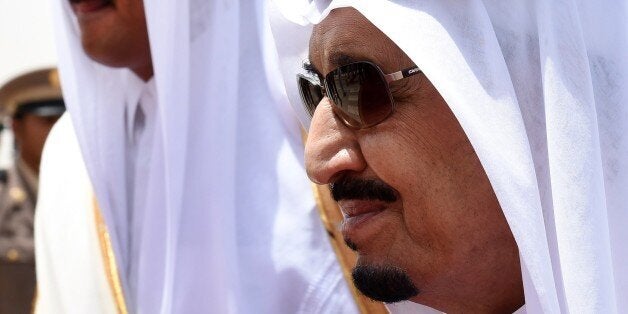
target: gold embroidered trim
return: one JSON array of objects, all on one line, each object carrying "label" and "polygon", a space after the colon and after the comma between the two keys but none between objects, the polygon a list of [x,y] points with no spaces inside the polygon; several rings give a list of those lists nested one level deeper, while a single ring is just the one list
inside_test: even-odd
[{"label": "gold embroidered trim", "polygon": [[123,292],[117,265],[111,242],[109,233],[96,199],[97,198],[93,197],[93,205],[95,221],[102,255],[106,273],[110,288],[116,304],[117,312],[120,314],[128,314],[126,303]]}]

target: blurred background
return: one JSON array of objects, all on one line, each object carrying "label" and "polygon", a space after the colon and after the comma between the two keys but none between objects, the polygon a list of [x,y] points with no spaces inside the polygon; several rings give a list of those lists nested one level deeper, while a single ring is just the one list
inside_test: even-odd
[{"label": "blurred background", "polygon": [[52,28],[51,0],[0,0],[0,85],[4,85],[10,79],[22,73],[37,69],[54,66],[57,59]]},{"label": "blurred background", "polygon": [[50,129],[62,113],[64,109],[59,83],[55,68],[57,60],[52,27],[51,0],[0,0],[0,203],[0,313],[30,313],[33,301],[36,296],[35,264],[33,246],[33,218],[37,196],[39,165],[43,144]]},{"label": "blurred background", "polygon": [[[50,0],[0,0],[0,87],[5,85],[11,80],[29,72],[56,67],[57,59],[56,48],[54,42],[53,26]],[[6,143],[3,139],[10,136],[10,132],[4,132],[0,142],[0,169],[5,169],[13,163],[12,153],[10,149],[5,149]],[[2,125],[9,129],[3,109]]]},{"label": "blurred background", "polygon": [[15,76],[27,71],[41,68],[55,66],[57,59],[57,54],[55,49],[52,28],[52,18],[50,0],[0,0],[0,57],[0,86]]}]

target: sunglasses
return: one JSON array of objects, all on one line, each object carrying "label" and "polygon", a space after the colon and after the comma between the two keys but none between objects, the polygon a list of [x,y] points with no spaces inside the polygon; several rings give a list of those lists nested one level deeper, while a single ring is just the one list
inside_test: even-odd
[{"label": "sunglasses", "polygon": [[330,98],[335,112],[347,126],[358,129],[371,127],[385,120],[394,110],[395,104],[389,86],[390,82],[396,81],[423,72],[416,66],[386,75],[377,65],[367,61],[360,61],[339,67],[328,73],[321,84],[317,79],[298,74],[297,78],[299,89],[303,104],[311,119],[317,106],[326,95]]}]

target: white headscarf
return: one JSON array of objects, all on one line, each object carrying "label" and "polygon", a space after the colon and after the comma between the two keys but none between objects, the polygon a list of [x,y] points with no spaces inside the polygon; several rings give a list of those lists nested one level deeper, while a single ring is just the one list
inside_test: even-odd
[{"label": "white headscarf", "polygon": [[628,25],[628,8],[626,1],[530,0],[510,1],[488,0],[450,1],[437,0],[409,1],[398,0],[342,1],[275,0],[282,15],[274,16],[273,25],[288,94],[295,107],[301,108],[295,77],[303,60],[307,58],[307,44],[313,23],[319,23],[334,7],[353,6],[389,37],[418,65],[444,98],[459,121],[483,165],[519,247],[527,313],[616,313],[628,310],[628,192]]},{"label": "white headscarf", "polygon": [[[276,56],[262,0],[240,6],[238,1],[171,0],[167,1],[144,1],[154,67],[158,106],[156,115],[152,167],[148,174],[147,210],[143,216],[141,251],[135,253],[139,270],[134,300],[129,300],[131,313],[247,313],[356,312],[355,307],[318,217],[311,189],[302,166],[302,150],[298,125],[291,114],[276,64]],[[120,248],[126,231],[115,218],[126,194],[119,184],[124,180],[124,101],[137,78],[128,70],[107,68],[92,61],[84,54],[73,15],[66,0],[54,0],[60,57],[60,71],[67,103],[91,179],[109,231],[118,262],[127,259]],[[123,286],[127,276],[122,269]]]}]

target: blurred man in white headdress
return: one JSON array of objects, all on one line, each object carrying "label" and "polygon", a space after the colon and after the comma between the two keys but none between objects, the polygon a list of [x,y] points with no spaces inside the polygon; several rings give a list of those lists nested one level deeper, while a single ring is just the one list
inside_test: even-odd
[{"label": "blurred man in white headdress", "polygon": [[[269,79],[278,76],[272,41],[267,23],[264,2],[174,0],[144,3],[140,0],[54,0],[60,68],[69,114],[54,127],[45,151],[36,229],[39,287],[37,310],[42,313],[79,312],[88,313],[351,313],[357,310],[317,215],[310,187],[302,167],[298,124],[292,119],[280,80]],[[58,216],[72,217],[61,222]]]},{"label": "blurred man in white headdress", "polygon": [[14,158],[9,169],[0,169],[0,313],[30,313],[35,289],[35,269],[33,231],[33,224],[38,188],[39,165],[45,140],[53,125],[65,110],[56,69],[44,69],[22,74],[0,87],[0,107],[5,120],[9,125],[7,132],[12,132],[14,142],[2,142],[2,149],[15,150]]},{"label": "blurred man in white headdress", "polygon": [[311,2],[279,1],[274,27],[282,69],[291,99],[309,132],[304,156],[308,176],[317,184],[330,184],[330,190],[343,214],[342,233],[348,246],[359,255],[352,274],[358,290],[371,298],[390,303],[392,312],[503,313],[519,312],[536,313],[619,313],[628,310],[628,247],[623,243],[628,236],[628,114],[627,7],[625,2],[548,1],[317,1]]}]

